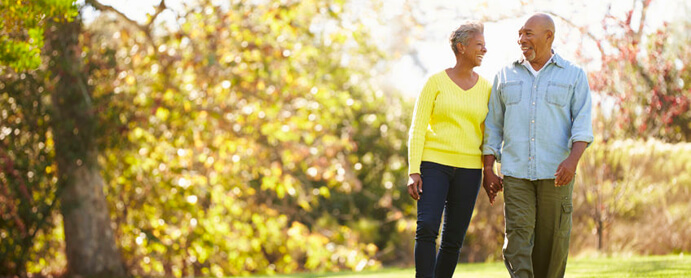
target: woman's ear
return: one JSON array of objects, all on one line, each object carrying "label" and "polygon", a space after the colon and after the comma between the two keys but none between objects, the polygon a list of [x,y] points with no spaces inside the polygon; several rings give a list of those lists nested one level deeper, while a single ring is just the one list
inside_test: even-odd
[{"label": "woman's ear", "polygon": [[457,46],[458,52],[458,53],[463,54],[464,54],[464,53],[466,49],[464,48],[466,48],[463,44],[459,42],[456,46]]}]

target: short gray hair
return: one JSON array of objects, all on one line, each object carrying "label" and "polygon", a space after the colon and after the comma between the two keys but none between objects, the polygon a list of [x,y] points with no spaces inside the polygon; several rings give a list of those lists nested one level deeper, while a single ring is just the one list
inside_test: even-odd
[{"label": "short gray hair", "polygon": [[464,45],[467,45],[471,37],[478,33],[484,33],[484,27],[482,23],[478,21],[469,21],[460,25],[456,30],[452,32],[449,38],[450,44],[455,55],[458,51],[457,46],[458,42]]}]

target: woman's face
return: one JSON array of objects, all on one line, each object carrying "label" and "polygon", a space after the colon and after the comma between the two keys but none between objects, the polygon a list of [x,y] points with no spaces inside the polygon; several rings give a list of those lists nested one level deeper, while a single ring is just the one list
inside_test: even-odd
[{"label": "woman's face", "polygon": [[485,42],[483,33],[478,33],[469,39],[468,44],[462,47],[463,51],[461,54],[461,58],[467,61],[475,67],[480,66],[487,50],[485,47]]}]

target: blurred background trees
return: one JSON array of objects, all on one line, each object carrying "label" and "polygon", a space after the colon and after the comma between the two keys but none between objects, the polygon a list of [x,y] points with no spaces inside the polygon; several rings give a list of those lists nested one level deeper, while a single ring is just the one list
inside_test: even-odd
[{"label": "blurred background trees", "polygon": [[[689,40],[687,31],[691,23],[687,20],[665,23],[659,29],[646,33],[646,26],[650,20],[648,13],[651,1],[633,1],[630,9],[622,16],[616,16],[609,10],[600,23],[605,36],[597,35],[585,28],[579,29],[590,43],[596,44],[599,53],[600,69],[589,73],[590,89],[596,94],[593,105],[597,108],[593,124],[597,141],[584,157],[580,167],[579,184],[589,185],[575,190],[579,196],[576,215],[581,217],[582,223],[588,223],[577,237],[577,241],[591,242],[596,241],[598,250],[610,252],[625,252],[630,250],[658,254],[673,250],[677,252],[688,249],[688,245],[678,240],[688,236],[689,221],[679,220],[678,207],[685,206],[691,188],[691,181],[688,175],[691,164],[687,159],[691,127],[691,85],[689,77],[690,48],[686,45]],[[643,230],[654,234],[653,230],[670,231],[663,237],[642,237]],[[584,237],[589,226],[596,237]]]},{"label": "blurred background trees", "polygon": [[78,10],[71,0],[50,0],[28,1],[21,0],[17,1],[7,0],[2,0],[0,3],[0,61],[3,66],[8,66],[20,71],[30,69],[37,69],[41,63],[41,49],[43,46],[45,28],[47,23],[52,20],[64,20],[69,21],[77,15]]},{"label": "blurred background trees", "polygon": [[[427,23],[414,9],[416,2],[410,0],[396,24],[404,26],[386,46],[363,17],[386,12],[386,3],[375,2],[359,8],[349,1],[200,1],[172,11],[162,0],[143,23],[99,1],[89,0],[74,7],[72,1],[3,1],[0,92],[0,275],[107,273],[177,277],[372,269],[385,265],[411,266],[415,223],[415,202],[402,190],[407,180],[406,144],[413,100],[382,80],[393,58],[409,54],[424,59],[407,37]],[[691,192],[689,126],[688,22],[671,22],[657,32],[643,32],[649,1],[634,1],[634,8],[624,17],[609,13],[603,18],[604,34],[573,25],[598,46],[600,65],[589,77],[598,108],[594,123],[599,139],[587,152],[579,169],[572,249],[576,252],[597,248],[605,252],[669,253],[688,252],[691,223],[685,216]],[[481,195],[462,252],[462,261],[500,260],[503,230],[502,203],[491,207]],[[87,25],[80,16],[87,6],[103,12]],[[99,240],[99,244],[74,244],[80,233]],[[79,257],[96,251],[88,265]],[[668,236],[649,237],[664,228]],[[156,20],[167,13],[171,21]]]}]

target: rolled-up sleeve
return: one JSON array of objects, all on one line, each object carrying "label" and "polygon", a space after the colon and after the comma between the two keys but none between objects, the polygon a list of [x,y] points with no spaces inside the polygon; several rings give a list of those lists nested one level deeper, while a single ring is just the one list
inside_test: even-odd
[{"label": "rolled-up sleeve", "polygon": [[501,162],[501,148],[503,136],[504,112],[505,108],[501,100],[500,93],[499,78],[499,74],[497,74],[494,79],[488,105],[488,114],[485,120],[485,124],[483,146],[483,155],[494,155],[497,162]]},{"label": "rolled-up sleeve", "polygon": [[574,89],[574,93],[571,102],[571,110],[572,120],[571,137],[568,143],[568,148],[571,149],[574,142],[587,142],[589,147],[593,140],[593,135],[591,117],[592,105],[591,94],[587,78],[585,72],[581,69],[576,83]]}]

